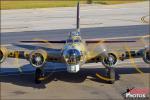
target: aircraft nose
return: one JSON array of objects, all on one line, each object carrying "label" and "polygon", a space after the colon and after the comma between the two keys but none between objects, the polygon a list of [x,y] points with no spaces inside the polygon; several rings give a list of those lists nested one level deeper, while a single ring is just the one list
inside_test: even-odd
[{"label": "aircraft nose", "polygon": [[63,55],[65,59],[65,62],[66,60],[67,64],[72,64],[70,65],[74,64],[78,64],[79,63],[81,58],[81,54],[79,50],[74,49],[70,49],[70,50],[65,51]]}]

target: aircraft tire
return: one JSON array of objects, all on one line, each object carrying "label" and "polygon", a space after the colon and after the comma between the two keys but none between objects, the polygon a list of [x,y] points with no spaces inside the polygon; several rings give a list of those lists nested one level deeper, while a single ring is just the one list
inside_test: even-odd
[{"label": "aircraft tire", "polygon": [[41,82],[42,81],[38,79],[40,79],[42,74],[42,70],[40,68],[36,68],[35,75],[35,82],[36,84],[40,84]]}]

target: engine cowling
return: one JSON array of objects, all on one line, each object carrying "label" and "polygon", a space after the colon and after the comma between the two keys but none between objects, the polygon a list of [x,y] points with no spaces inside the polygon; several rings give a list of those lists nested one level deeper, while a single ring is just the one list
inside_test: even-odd
[{"label": "engine cowling", "polygon": [[150,48],[146,48],[145,50],[144,48],[143,55],[143,59],[145,63],[150,64]]},{"label": "engine cowling", "polygon": [[112,53],[108,53],[106,57],[105,55],[102,59],[102,64],[106,67],[114,67],[112,66],[116,65],[117,61],[117,59],[116,55]]},{"label": "engine cowling", "polygon": [[8,55],[8,51],[7,48],[3,47],[1,47],[0,50],[0,63],[4,62]]},{"label": "engine cowling", "polygon": [[44,67],[42,66],[46,64],[46,60],[48,56],[47,52],[45,50],[39,49],[38,50],[31,52],[29,58],[30,64],[34,67],[39,68],[40,67]]}]

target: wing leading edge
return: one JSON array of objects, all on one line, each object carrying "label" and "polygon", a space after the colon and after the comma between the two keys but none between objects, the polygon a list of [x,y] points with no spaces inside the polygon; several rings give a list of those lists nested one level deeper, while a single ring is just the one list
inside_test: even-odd
[{"label": "wing leading edge", "polygon": [[[86,40],[85,43],[101,43],[99,42],[108,43],[123,43],[128,42],[126,43],[131,42],[137,42],[133,40],[129,40],[127,41],[128,40],[124,41],[118,40],[119,41],[115,40],[108,40],[104,41],[100,40]],[[26,43],[64,43],[65,45],[66,41],[64,40],[60,40],[62,41],[21,41],[19,42]]]}]

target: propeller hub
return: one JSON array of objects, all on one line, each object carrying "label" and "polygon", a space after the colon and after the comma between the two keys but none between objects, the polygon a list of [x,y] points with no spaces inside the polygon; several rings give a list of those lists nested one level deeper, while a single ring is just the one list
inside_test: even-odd
[{"label": "propeller hub", "polygon": [[117,58],[114,54],[110,53],[105,57],[103,58],[102,63],[105,67],[113,67],[113,64],[114,66],[117,62]]},{"label": "propeller hub", "polygon": [[113,62],[115,60],[113,58],[109,56],[108,59],[109,62]]},{"label": "propeller hub", "polygon": [[41,57],[37,57],[34,59],[38,62],[40,62],[42,60]]}]

